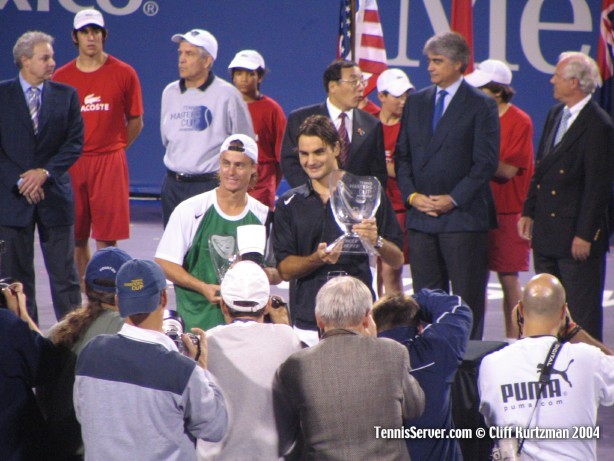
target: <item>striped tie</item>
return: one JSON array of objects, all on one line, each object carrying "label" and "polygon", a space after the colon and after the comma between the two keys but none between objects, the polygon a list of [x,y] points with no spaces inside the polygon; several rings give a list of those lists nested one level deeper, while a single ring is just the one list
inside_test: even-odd
[{"label": "striped tie", "polygon": [[341,163],[340,167],[345,168],[347,164],[350,145],[350,140],[345,122],[347,115],[344,111],[339,116],[340,122],[338,130],[339,135],[341,139],[340,164]]},{"label": "striped tie", "polygon": [[572,115],[569,109],[565,106],[563,113],[558,129],[556,133],[553,145],[555,146],[559,144],[562,139],[568,128],[568,122]]},{"label": "striped tie", "polygon": [[27,91],[27,96],[28,104],[30,115],[33,125],[35,134],[38,134],[38,119],[40,107],[40,90],[35,87],[30,87]]}]

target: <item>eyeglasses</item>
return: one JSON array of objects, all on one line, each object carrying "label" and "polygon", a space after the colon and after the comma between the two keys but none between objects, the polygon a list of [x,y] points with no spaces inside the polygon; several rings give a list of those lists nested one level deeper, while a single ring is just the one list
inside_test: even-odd
[{"label": "eyeglasses", "polygon": [[368,79],[362,78],[358,79],[354,79],[350,80],[344,79],[338,79],[338,81],[348,83],[352,88],[356,88],[359,86],[366,86],[368,82]]}]

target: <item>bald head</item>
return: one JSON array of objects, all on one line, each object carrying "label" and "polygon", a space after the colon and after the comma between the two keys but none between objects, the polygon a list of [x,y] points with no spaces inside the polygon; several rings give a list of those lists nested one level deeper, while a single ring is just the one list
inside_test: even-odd
[{"label": "bald head", "polygon": [[535,276],[527,283],[523,292],[522,301],[525,317],[538,316],[548,318],[559,318],[566,301],[565,291],[559,280],[555,276],[548,274],[540,274]]}]

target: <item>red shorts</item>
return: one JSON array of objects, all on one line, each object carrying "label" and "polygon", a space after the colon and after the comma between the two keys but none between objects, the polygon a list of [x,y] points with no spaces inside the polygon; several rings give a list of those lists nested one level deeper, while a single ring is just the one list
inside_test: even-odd
[{"label": "red shorts", "polygon": [[408,264],[409,262],[408,256],[409,252],[408,238],[406,232],[406,211],[395,211],[396,217],[402,230],[403,234],[403,246],[402,250],[404,255],[404,264]]},{"label": "red shorts", "polygon": [[114,152],[97,155],[89,155],[81,156],[69,170],[75,197],[75,240],[87,240],[91,236],[94,240],[111,241],[128,239],[130,219],[129,210],[129,178],[127,161],[124,148]]},{"label": "red shorts", "polygon": [[489,270],[503,273],[525,271],[529,269],[530,242],[518,236],[517,223],[521,215],[519,214],[498,214],[497,217],[499,228],[489,231],[489,248],[488,252]]}]

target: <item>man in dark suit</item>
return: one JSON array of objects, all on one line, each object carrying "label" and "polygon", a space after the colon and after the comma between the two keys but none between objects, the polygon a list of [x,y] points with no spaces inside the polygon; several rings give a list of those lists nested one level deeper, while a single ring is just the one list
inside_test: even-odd
[{"label": "man in dark suit", "polygon": [[409,95],[404,110],[395,156],[395,164],[398,184],[408,209],[407,218],[409,257],[415,293],[423,288],[440,289],[462,296],[473,311],[473,324],[471,339],[482,339],[488,271],[487,260],[488,230],[496,226],[496,214],[489,182],[497,169],[500,133],[498,112],[495,101],[467,84],[462,77],[469,61],[470,49],[462,36],[456,33],[447,33],[430,38],[425,44],[424,53],[428,58],[428,70],[434,85]]},{"label": "man in dark suit", "polygon": [[567,294],[569,309],[574,320],[598,340],[602,340],[602,302],[609,234],[607,219],[608,202],[610,197],[614,155],[614,130],[611,117],[590,99],[599,82],[598,67],[592,59],[579,52],[567,52],[561,54],[551,81],[554,88],[554,97],[561,103],[554,106],[548,114],[538,149],[536,167],[518,227],[521,236],[532,241],[535,272],[553,274],[561,281]]},{"label": "man in dark suit", "polygon": [[383,138],[381,122],[363,110],[358,109],[358,105],[363,96],[365,81],[361,70],[354,62],[338,60],[331,63],[324,72],[323,81],[328,97],[324,103],[303,107],[292,112],[289,116],[282,146],[281,165],[284,176],[292,188],[305,184],[308,178],[300,165],[297,148],[297,136],[300,125],[310,115],[322,115],[330,117],[345,143],[340,154],[341,168],[351,173],[363,176],[367,175],[376,176],[385,188],[387,176]]},{"label": "man in dark suit", "polygon": [[310,460],[327,459],[397,461],[410,459],[402,435],[403,418],[413,418],[422,414],[424,407],[424,391],[410,373],[409,355],[406,348],[395,341],[376,337],[376,328],[371,315],[372,294],[365,284],[353,277],[344,276],[331,279],[318,292],[315,311],[318,324],[323,333],[321,341],[317,345],[292,354],[278,369],[275,386],[279,391],[279,403],[289,405],[296,418],[295,424],[302,432],[305,452],[302,459]]},{"label": "man in dark suit", "polygon": [[19,70],[18,78],[0,83],[0,211],[0,239],[6,241],[7,252],[2,256],[2,272],[23,283],[31,316],[36,320],[34,253],[34,227],[38,228],[40,242],[50,283],[55,314],[58,320],[81,302],[79,282],[73,260],[74,248],[74,203],[68,168],[75,162],[81,153],[83,142],[83,125],[76,90],[65,85],[49,81],[55,66],[52,37],[41,32],[27,32],[18,39],[13,50],[15,62]]}]

